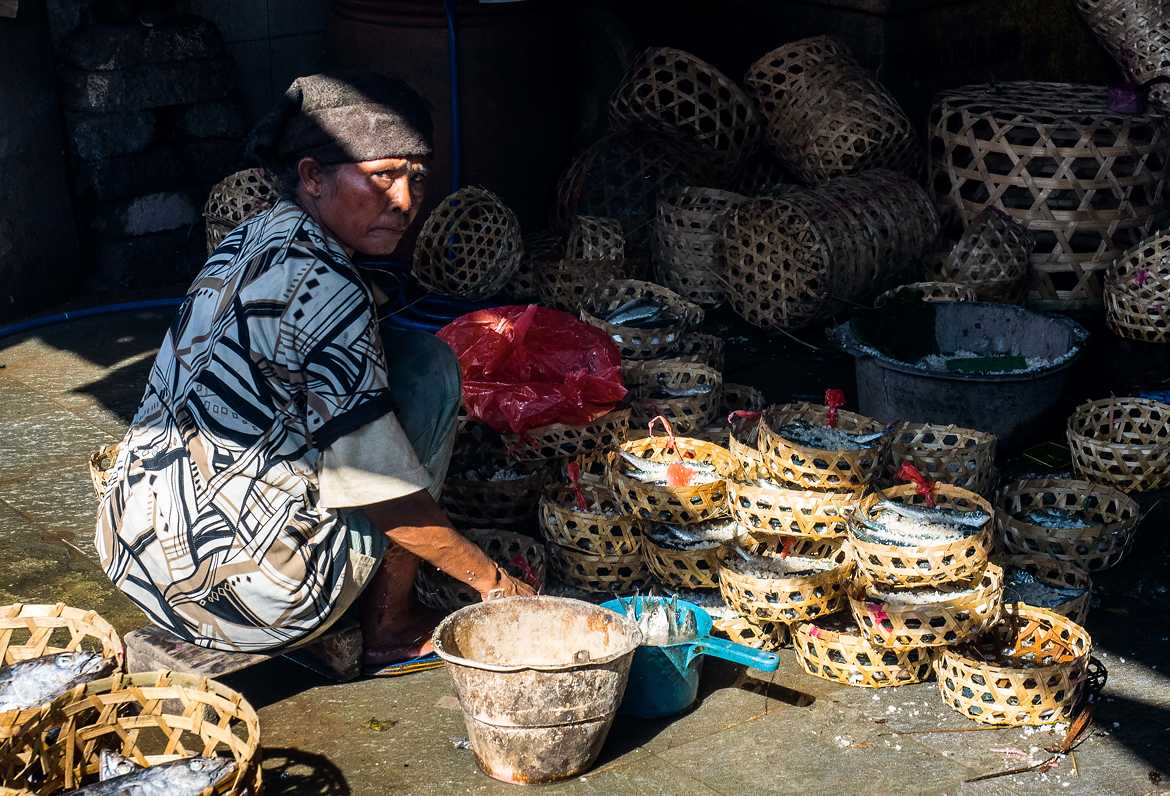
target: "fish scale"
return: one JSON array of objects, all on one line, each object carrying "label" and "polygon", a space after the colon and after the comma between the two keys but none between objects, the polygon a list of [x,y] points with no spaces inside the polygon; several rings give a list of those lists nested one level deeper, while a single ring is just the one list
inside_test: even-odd
[{"label": "fish scale", "polygon": [[36,707],[50,701],[76,685],[97,679],[111,672],[114,664],[99,654],[88,652],[68,652],[31,659],[0,669],[0,712]]}]

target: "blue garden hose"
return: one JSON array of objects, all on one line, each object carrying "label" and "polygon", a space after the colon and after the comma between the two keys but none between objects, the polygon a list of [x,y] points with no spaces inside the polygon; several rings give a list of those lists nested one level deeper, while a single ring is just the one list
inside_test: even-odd
[{"label": "blue garden hose", "polygon": [[67,321],[102,315],[145,310],[172,308],[180,305],[185,298],[173,298],[153,299],[94,306],[25,320],[0,326],[0,338],[2,338],[35,330]]}]

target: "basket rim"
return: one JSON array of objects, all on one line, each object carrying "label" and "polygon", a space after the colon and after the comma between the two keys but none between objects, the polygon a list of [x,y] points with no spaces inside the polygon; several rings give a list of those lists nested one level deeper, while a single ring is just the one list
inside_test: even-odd
[{"label": "basket rim", "polygon": [[[854,520],[851,515],[847,528],[850,544],[858,551],[869,549],[936,552],[955,545],[963,546],[978,541],[981,536],[986,536],[989,547],[996,522],[997,514],[995,506],[988,500],[979,494],[965,488],[943,483],[935,483],[933,492],[951,493],[947,496],[967,499],[978,505],[991,518],[977,532],[958,539],[940,541],[934,544],[901,545],[867,541],[857,538],[854,529]],[[862,497],[854,513],[860,512],[868,516],[868,512],[881,500],[917,494],[917,486],[910,484],[904,484],[881,490],[876,490]]]},{"label": "basket rim", "polygon": [[[806,455],[805,458],[828,454],[864,454],[865,450],[854,451],[848,450],[830,450],[808,447],[789,441],[774,430],[768,419],[783,410],[801,413],[814,410],[827,411],[823,406],[802,401],[770,406],[763,410],[760,419],[760,437],[765,433],[782,442],[787,447]],[[852,411],[841,409],[838,414],[840,418],[846,418],[861,424],[871,424],[875,427],[873,433],[886,429],[884,433],[872,450],[878,453],[894,432],[876,420]]]},{"label": "basket rim", "polygon": [[[935,612],[939,610],[953,611],[1002,593],[1004,572],[1001,566],[989,561],[980,576],[949,585],[970,584],[972,594],[966,595],[960,593],[950,600],[943,600],[924,603],[890,603],[869,593],[873,585],[860,578],[849,583],[846,590],[851,603],[880,603],[885,613],[903,617]],[[899,591],[906,593],[922,590],[931,591],[942,591],[936,586],[926,586],[912,589],[887,589],[887,591]]]},{"label": "basket rim", "polygon": [[1021,602],[1003,604],[999,625],[1006,621],[1008,616],[1018,616],[1022,618],[1043,619],[1051,622],[1054,628],[1062,628],[1083,639],[1086,646],[1085,651],[1071,660],[1057,662],[1043,666],[1025,667],[1016,667],[993,664],[980,661],[968,655],[963,654],[963,649],[968,645],[966,641],[950,646],[942,648],[936,660],[936,666],[942,665],[944,661],[950,661],[969,669],[976,669],[1003,675],[1017,674],[1024,672],[1041,679],[1050,674],[1077,665],[1083,660],[1087,661],[1092,651],[1092,637],[1085,628],[1067,617],[1053,611]]},{"label": "basket rim", "polygon": [[1170,440],[1163,442],[1135,443],[1115,442],[1085,433],[1080,430],[1088,421],[1091,414],[1098,410],[1111,408],[1115,406],[1135,406],[1159,410],[1170,416],[1170,405],[1153,399],[1130,396],[1117,396],[1086,401],[1078,406],[1068,420],[1067,435],[1091,445],[1106,446],[1118,449],[1170,448]]},{"label": "basket rim", "polygon": [[[1096,528],[1098,534],[1112,534],[1126,530],[1142,516],[1140,504],[1130,495],[1113,486],[1085,479],[1025,478],[1010,482],[1002,487],[996,495],[997,515],[1000,522],[1025,528],[1031,531],[1039,531],[1049,536],[1082,536]],[[1017,517],[1006,508],[1009,496],[1017,494],[1041,494],[1054,486],[1065,486],[1072,492],[1088,497],[1105,498],[1122,504],[1134,514],[1132,518],[1092,524],[1089,528],[1054,528],[1030,523]]]}]

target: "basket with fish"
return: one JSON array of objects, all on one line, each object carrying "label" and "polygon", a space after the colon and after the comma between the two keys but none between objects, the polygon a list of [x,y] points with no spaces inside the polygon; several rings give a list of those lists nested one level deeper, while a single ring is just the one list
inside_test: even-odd
[{"label": "basket with fish", "polygon": [[719,587],[725,603],[742,616],[757,621],[798,622],[833,613],[844,608],[846,601],[846,587],[854,565],[841,544],[829,547],[827,554],[815,555],[793,552],[795,537],[753,538],[724,551],[719,560]]},{"label": "basket with fish", "polygon": [[877,647],[902,650],[955,645],[978,634],[998,620],[1000,612],[1003,587],[1003,571],[999,566],[989,563],[980,577],[972,581],[915,589],[890,589],[855,581],[848,590],[849,606],[854,619],[868,642]]},{"label": "basket with fish", "polygon": [[529,462],[552,459],[562,459],[597,453],[613,449],[627,440],[629,430],[630,408],[620,406],[584,426],[553,424],[530,429],[522,434],[504,434],[503,438],[508,457],[519,462]]},{"label": "basket with fish", "polygon": [[550,485],[540,499],[539,509],[540,525],[546,539],[549,543],[595,555],[617,556],[641,553],[642,529],[638,520],[622,513],[610,489],[598,485]]},{"label": "basket with fish", "polygon": [[797,623],[791,626],[793,649],[801,666],[808,674],[854,687],[871,688],[893,687],[927,681],[932,673],[930,652],[925,647],[899,650],[874,647],[866,639],[850,616],[845,613],[837,613],[810,621]]},{"label": "basket with fish", "polygon": [[933,484],[924,490],[920,485],[911,484],[891,488],[882,493],[874,493],[863,498],[847,525],[851,550],[861,575],[871,583],[894,588],[917,588],[977,579],[984,570],[993,541],[994,509],[988,501],[973,492],[945,484]]},{"label": "basket with fish", "polygon": [[698,332],[688,332],[680,337],[676,349],[670,354],[671,358],[683,361],[696,362],[707,365],[721,372],[724,366],[724,352],[725,344],[723,339],[714,335]]},{"label": "basket with fish", "polygon": [[727,487],[729,504],[733,515],[743,528],[755,534],[782,534],[817,539],[838,539],[845,536],[848,519],[859,503],[861,495],[857,493],[791,489],[768,478],[728,479]]},{"label": "basket with fish", "polygon": [[894,482],[903,463],[910,463],[931,481],[957,486],[982,495],[988,495],[993,488],[996,441],[995,435],[951,425],[906,422],[899,425],[893,436],[885,463],[885,477],[888,482]]},{"label": "basket with fish", "polygon": [[585,304],[586,300],[595,293],[599,285],[626,276],[625,264],[618,260],[597,260],[591,261],[568,258],[561,258],[546,263],[536,282],[536,290],[540,303],[545,306],[574,314],[579,313]]},{"label": "basket with fish", "polygon": [[1043,555],[1006,555],[997,557],[996,561],[1003,567],[1005,573],[1004,604],[1020,602],[1057,613],[1083,625],[1088,614],[1091,590],[1091,577],[1085,569],[1073,562],[1056,559]]},{"label": "basket with fish", "polygon": [[[522,534],[496,529],[473,528],[461,531],[465,536],[481,548],[483,552],[511,575],[526,582],[538,591],[545,581],[546,571],[545,545],[541,541]],[[421,563],[414,584],[417,596],[422,604],[435,610],[449,612],[481,601],[477,591],[426,563]]]},{"label": "basket with fish", "polygon": [[589,594],[600,595],[626,594],[640,591],[651,582],[651,576],[641,551],[626,555],[599,555],[587,553],[550,542],[547,547],[551,572],[559,583],[569,585]]},{"label": "basket with fish", "polygon": [[722,393],[722,374],[715,369],[703,364],[666,359],[642,362],[630,372],[632,379],[626,378],[626,385],[632,393],[631,410],[631,424],[636,427],[646,426],[656,415],[667,418],[676,432],[686,434],[709,426],[715,418]]},{"label": "basket with fish", "polygon": [[687,525],[652,523],[646,526],[643,541],[643,555],[652,574],[663,584],[673,589],[714,589],[718,587],[719,561],[721,551],[735,540],[738,530],[733,518],[722,517]]},{"label": "basket with fish", "polygon": [[778,651],[789,643],[791,639],[788,625],[780,622],[758,621],[737,615],[716,619],[713,625],[713,634],[739,644],[768,651]]},{"label": "basket with fish", "polygon": [[1004,606],[1003,620],[971,643],[942,650],[935,656],[934,667],[941,695],[948,705],[967,718],[984,724],[1018,726],[1051,724],[1068,721],[1075,717],[1087,688],[1092,641],[1088,632],[1078,624],[1049,610],[1017,603]]},{"label": "basket with fish", "polygon": [[22,739],[24,758],[33,760],[18,777],[4,782],[40,795],[77,788],[87,796],[115,796],[119,794],[165,794],[171,796],[206,794],[253,794],[261,791],[259,720],[253,707],[237,692],[212,679],[169,671],[158,671],[112,676],[77,686],[55,702],[56,713],[36,732],[29,731]]},{"label": "basket with fish", "polygon": [[1130,550],[1141,515],[1140,507],[1134,499],[1117,489],[1090,481],[1049,479],[1025,479],[1008,484],[1000,491],[998,517],[1000,542],[1005,550],[1014,554],[1034,554],[1075,564],[1091,572],[1107,569],[1117,564]]},{"label": "basket with fish", "polygon": [[970,286],[952,282],[934,281],[924,281],[901,285],[879,294],[874,301],[874,307],[879,309],[891,303],[906,302],[932,302],[977,301],[976,294]]},{"label": "basket with fish", "polygon": [[797,488],[854,492],[862,490],[877,476],[886,449],[892,436],[883,424],[861,415],[829,406],[800,402],[772,407],[765,411],[760,423],[759,446],[765,467],[775,479]]},{"label": "basket with fish", "polygon": [[511,463],[502,455],[490,456],[474,461],[465,456],[453,461],[443,486],[439,502],[457,527],[477,527],[490,526],[508,529],[527,530],[532,528],[540,495],[549,477],[547,469],[540,465]]},{"label": "basket with fish", "polygon": [[683,334],[701,323],[703,316],[702,308],[666,288],[644,281],[629,279],[617,279],[600,285],[592,295],[586,297],[580,319],[605,331],[616,344],[623,359],[651,359],[668,355],[675,351]]},{"label": "basket with fish", "polygon": [[1170,487],[1170,405],[1149,399],[1128,397],[1120,397],[1086,402],[1078,407],[1068,422],[1067,436],[1076,474],[1096,482],[1111,485],[1127,493],[1149,491]]}]

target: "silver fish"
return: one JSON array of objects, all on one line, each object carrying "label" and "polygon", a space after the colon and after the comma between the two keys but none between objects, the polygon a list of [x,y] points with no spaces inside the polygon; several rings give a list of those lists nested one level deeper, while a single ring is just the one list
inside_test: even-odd
[{"label": "silver fish", "polygon": [[791,556],[783,558],[751,554],[740,548],[736,548],[737,557],[727,559],[728,566],[741,574],[763,580],[783,578],[806,577],[839,566],[839,563],[831,559],[817,559],[800,556]]},{"label": "silver fish", "polygon": [[661,400],[665,399],[685,397],[692,397],[700,395],[706,395],[712,392],[714,385],[710,383],[698,384],[687,387],[675,387],[659,384],[648,396],[648,398]]},{"label": "silver fish", "polygon": [[678,550],[692,550],[713,548],[731,540],[736,536],[737,527],[735,522],[724,519],[718,519],[692,525],[682,526],[663,524],[653,524],[646,530],[646,534],[657,546]]},{"label": "silver fish", "polygon": [[886,435],[887,431],[864,434],[854,434],[838,428],[817,425],[798,420],[785,424],[776,430],[777,435],[795,444],[819,450],[834,451],[863,450],[871,448]]},{"label": "silver fish", "polygon": [[967,528],[982,528],[990,521],[991,516],[985,512],[978,510],[971,511],[934,507],[912,505],[890,500],[882,500],[877,504],[876,509],[893,512],[904,518],[925,524],[961,526]]},{"label": "silver fish", "polygon": [[113,670],[114,664],[99,654],[88,652],[68,652],[23,661],[0,670],[0,712],[35,707],[46,703],[63,694],[76,685],[100,678]]},{"label": "silver fish", "polygon": [[[656,462],[638,457],[623,451],[621,456],[629,466],[625,474],[643,482],[658,485],[665,485],[667,481],[667,471],[671,462]],[[695,461],[684,461],[685,466],[691,469],[693,474],[690,485],[698,485],[712,483],[721,479],[714,466],[708,463]]]},{"label": "silver fish", "polygon": [[1004,603],[1020,602],[1043,608],[1053,608],[1081,596],[1087,591],[1083,588],[1056,586],[1045,583],[1026,570],[1020,568],[1012,567],[1006,571],[1003,598]]},{"label": "silver fish", "polygon": [[653,299],[645,298],[638,298],[626,302],[604,316],[604,320],[613,325],[637,328],[655,328],[675,324],[678,319],[668,308]]},{"label": "silver fish", "polygon": [[631,598],[631,604],[636,604],[642,609],[636,620],[642,633],[643,639],[642,644],[648,646],[665,646],[693,639],[697,636],[697,623],[694,615],[691,611],[679,607],[677,594],[668,599],[664,597],[656,597],[652,595]]},{"label": "silver fish", "polygon": [[109,750],[102,750],[99,760],[99,779],[103,782],[117,777],[126,775],[142,769],[143,767],[131,759]]},{"label": "silver fish", "polygon": [[[851,527],[852,534],[862,541],[877,544],[904,547],[936,545],[956,541],[977,533],[978,529],[964,526],[939,523],[927,523],[905,517],[892,511],[878,511],[869,517],[865,517],[859,512],[854,515],[855,523]],[[924,561],[919,565],[923,568],[929,569],[929,562]]]},{"label": "silver fish", "polygon": [[195,757],[182,759],[144,768],[69,792],[62,796],[195,796],[229,776],[235,771],[236,765],[234,759]]},{"label": "silver fish", "polygon": [[688,640],[696,638],[698,635],[696,613],[684,609],[683,612],[682,624],[679,633],[680,640]]},{"label": "silver fish", "polygon": [[1083,529],[1093,527],[1092,523],[1079,514],[1068,510],[1052,508],[1031,509],[1018,517],[1025,522],[1042,527],[1056,529]]}]

